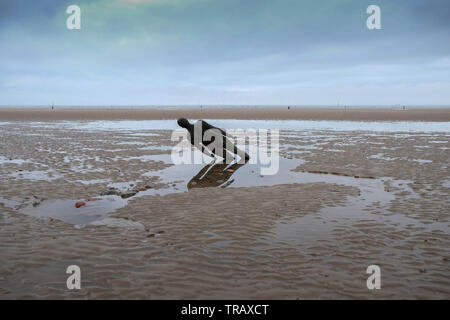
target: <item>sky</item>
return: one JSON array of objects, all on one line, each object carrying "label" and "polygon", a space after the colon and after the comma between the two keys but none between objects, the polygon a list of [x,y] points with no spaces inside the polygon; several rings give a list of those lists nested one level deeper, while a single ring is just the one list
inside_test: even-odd
[{"label": "sky", "polygon": [[[0,5],[0,105],[118,105],[350,105],[450,105],[450,1],[443,0],[176,0],[1,0]],[[66,27],[67,7],[74,4],[81,8],[81,30],[71,30]],[[381,12],[381,29],[369,30],[366,25],[368,5],[379,5]]]}]

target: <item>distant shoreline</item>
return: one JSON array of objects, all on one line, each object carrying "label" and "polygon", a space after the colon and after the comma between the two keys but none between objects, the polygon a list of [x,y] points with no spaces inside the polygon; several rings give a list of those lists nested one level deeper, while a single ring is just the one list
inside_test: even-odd
[{"label": "distant shoreline", "polygon": [[176,119],[182,117],[190,119],[232,119],[255,120],[337,120],[360,121],[427,121],[446,122],[450,121],[450,108],[440,107],[401,109],[401,107],[376,107],[372,109],[368,107],[360,108],[351,107],[347,108],[341,107],[290,107],[266,107],[262,106],[254,107],[202,107],[156,107],[152,108],[136,107],[123,108],[125,107],[60,107],[55,109],[39,107],[0,107],[0,121],[43,121],[66,120],[153,120]]}]

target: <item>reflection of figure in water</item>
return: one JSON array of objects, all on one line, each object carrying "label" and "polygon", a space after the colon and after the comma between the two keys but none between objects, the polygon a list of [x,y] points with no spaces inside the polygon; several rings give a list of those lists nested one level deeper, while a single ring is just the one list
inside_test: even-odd
[{"label": "reflection of figure in water", "polygon": [[[198,120],[195,124],[191,124],[186,118],[180,118],[178,121],[179,126],[188,130],[190,143],[209,156],[215,158],[216,155],[227,159],[226,163],[231,163],[228,161],[229,155],[232,155],[234,160],[234,154],[238,155],[246,161],[249,159],[249,155],[244,151],[240,150],[227,136],[225,131],[219,128],[213,126],[202,120]],[[220,149],[209,150],[209,145],[216,145],[217,142]],[[204,133],[210,130],[213,130],[209,133],[214,133],[209,140]],[[222,141],[219,142],[215,141],[216,137],[220,137]]]},{"label": "reflection of figure in water", "polygon": [[204,167],[191,179],[187,185],[188,189],[196,188],[211,187],[226,187],[232,183],[235,179],[230,179],[234,172],[238,169],[245,164],[236,163],[229,165],[223,162],[215,163],[214,159],[213,161]]}]

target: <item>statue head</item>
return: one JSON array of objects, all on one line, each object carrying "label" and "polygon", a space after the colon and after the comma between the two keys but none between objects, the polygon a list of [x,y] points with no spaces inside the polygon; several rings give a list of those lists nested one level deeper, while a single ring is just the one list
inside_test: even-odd
[{"label": "statue head", "polygon": [[180,127],[187,128],[191,125],[187,119],[183,118],[179,118],[177,122]]}]

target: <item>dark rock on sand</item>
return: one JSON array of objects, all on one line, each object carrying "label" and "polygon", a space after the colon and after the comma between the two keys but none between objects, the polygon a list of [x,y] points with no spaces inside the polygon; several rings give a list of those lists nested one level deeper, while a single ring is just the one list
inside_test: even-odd
[{"label": "dark rock on sand", "polygon": [[133,190],[129,190],[131,191],[127,191],[122,193],[121,194],[120,196],[124,199],[134,196],[136,193],[137,195],[137,191]]}]

